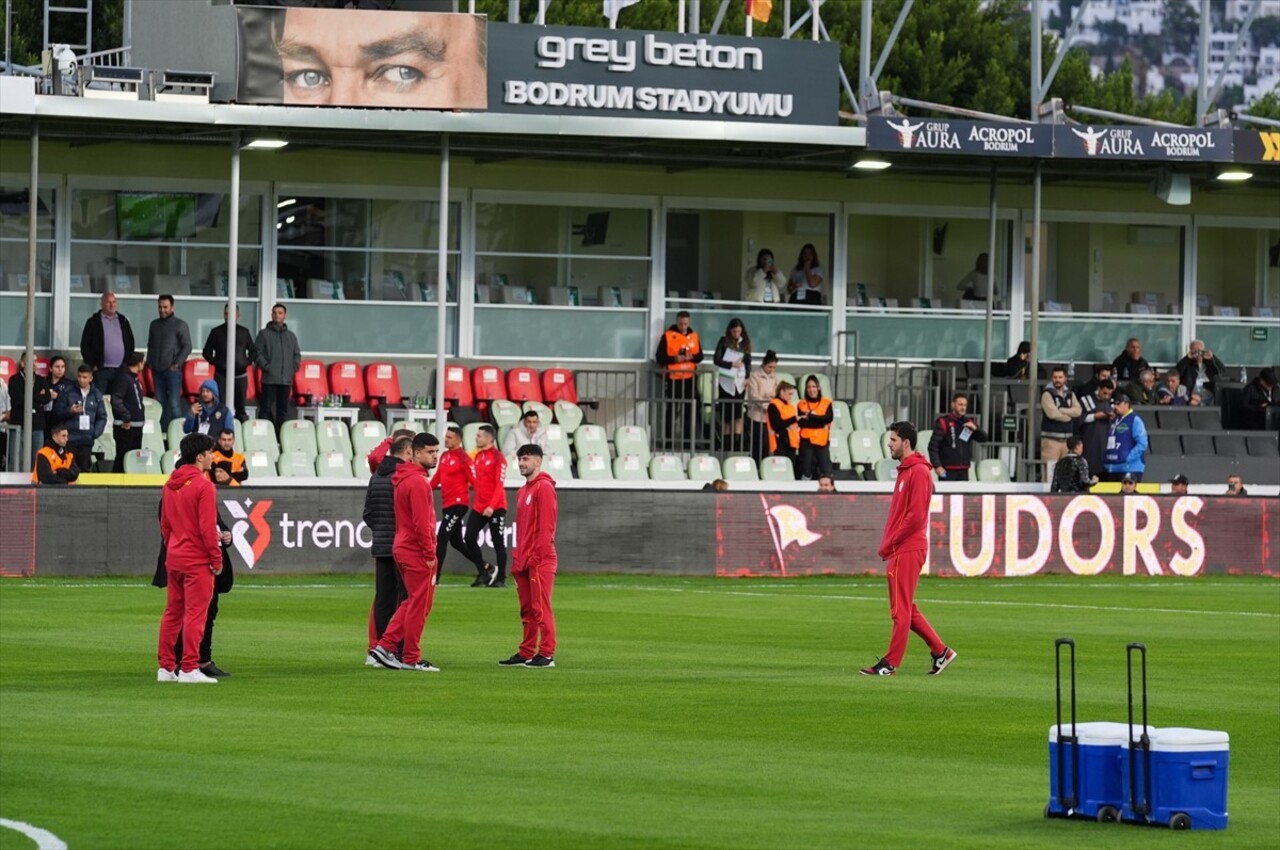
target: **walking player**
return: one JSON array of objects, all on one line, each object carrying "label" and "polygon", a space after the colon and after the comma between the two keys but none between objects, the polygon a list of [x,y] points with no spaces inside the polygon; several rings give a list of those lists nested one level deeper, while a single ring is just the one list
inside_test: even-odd
[{"label": "walking player", "polygon": [[555,543],[558,503],[554,479],[542,470],[543,451],[538,445],[530,444],[520,448],[517,455],[519,470],[527,483],[517,493],[516,541],[512,561],[512,574],[517,586],[523,632],[523,638],[517,653],[497,663],[503,666],[523,666],[531,668],[553,668],[556,643],[555,623],[551,602],[557,566]]},{"label": "walking player", "polygon": [[933,479],[929,459],[915,451],[917,432],[912,423],[901,421],[890,425],[889,447],[892,458],[900,462],[885,528],[878,553],[881,559],[887,561],[887,579],[892,628],[888,653],[872,666],[860,670],[861,675],[888,676],[895,674],[904,657],[910,631],[915,631],[928,645],[933,658],[929,675],[941,673],[958,654],[944,644],[915,604],[914,596],[927,551],[926,531],[933,488]]},{"label": "walking player", "polygon": [[507,556],[504,534],[507,503],[505,491],[506,459],[496,447],[496,434],[491,424],[480,425],[476,435],[477,453],[474,460],[475,487],[475,504],[467,519],[465,534],[465,543],[473,560],[480,559],[483,563],[483,555],[479,543],[480,532],[485,526],[489,527],[495,552],[495,565],[485,564],[484,569],[471,586],[505,587]]},{"label": "walking player", "polygon": [[440,488],[442,492],[442,516],[435,556],[437,563],[435,582],[438,585],[449,543],[475,565],[478,577],[483,578],[487,575],[483,558],[469,550],[464,540],[464,522],[469,510],[470,490],[475,484],[475,473],[471,458],[462,446],[462,430],[456,426],[450,426],[445,433],[445,450],[439,459],[439,465],[430,483],[432,489]]},{"label": "walking player", "polygon": [[392,476],[400,465],[412,460],[412,436],[401,436],[393,441],[371,478],[367,488],[362,517],[372,536],[371,553],[374,559],[375,575],[375,594],[371,609],[369,625],[369,639],[366,665],[374,666],[373,648],[384,633],[395,611],[406,597],[404,584],[392,554],[396,529]]},{"label": "walking player", "polygon": [[[400,604],[383,634],[371,652],[376,663],[384,668],[431,672],[440,670],[421,656],[421,638],[432,604],[435,586],[434,575],[437,570],[435,528],[436,524],[431,489],[427,474],[437,463],[438,441],[434,435],[422,432],[412,439],[412,460],[398,465],[392,477],[396,529],[392,551],[395,563],[400,569],[408,597]],[[396,659],[395,650],[403,642],[403,659]]]}]

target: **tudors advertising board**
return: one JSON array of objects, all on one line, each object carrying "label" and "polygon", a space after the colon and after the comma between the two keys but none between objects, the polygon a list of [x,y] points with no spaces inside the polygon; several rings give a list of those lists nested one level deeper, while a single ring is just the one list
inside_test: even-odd
[{"label": "tudors advertising board", "polygon": [[837,124],[839,47],[833,43],[771,38],[751,38],[492,23],[488,27],[488,107],[491,112],[744,121],[831,126]]},{"label": "tudors advertising board", "polygon": [[1007,122],[984,122],[971,120],[892,118],[873,116],[867,120],[867,149],[890,152],[1037,157],[1050,157],[1053,152],[1053,129],[1051,125]]},{"label": "tudors advertising board", "polygon": [[[1047,573],[1085,575],[1195,576],[1210,573],[1280,575],[1280,510],[1274,500],[1209,497],[982,495],[933,495],[929,506],[927,570],[935,575],[1019,577]],[[720,576],[788,576],[818,574],[882,574],[885,566],[876,555],[891,497],[878,495],[725,494],[717,500],[716,571]]]},{"label": "tudors advertising board", "polygon": [[1233,134],[1232,130],[1151,126],[1121,126],[1055,125],[1054,130],[1054,156],[1065,158],[1170,161],[1231,161],[1233,156]]}]

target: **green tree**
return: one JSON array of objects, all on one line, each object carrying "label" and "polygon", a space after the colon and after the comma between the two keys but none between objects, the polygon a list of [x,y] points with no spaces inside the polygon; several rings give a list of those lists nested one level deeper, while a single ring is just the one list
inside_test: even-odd
[{"label": "green tree", "polygon": [[1199,5],[1183,0],[1167,0],[1163,25],[1163,30],[1170,45],[1175,51],[1185,54],[1193,53],[1199,38]]},{"label": "green tree", "polygon": [[1280,85],[1255,100],[1245,111],[1250,115],[1260,118],[1266,118],[1274,120],[1280,120]]}]

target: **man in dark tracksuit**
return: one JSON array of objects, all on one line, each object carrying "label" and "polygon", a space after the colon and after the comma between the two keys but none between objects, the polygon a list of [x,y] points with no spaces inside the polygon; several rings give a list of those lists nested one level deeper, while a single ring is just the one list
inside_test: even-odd
[{"label": "man in dark tracksuit", "polygon": [[136,351],[126,359],[124,366],[116,372],[111,389],[113,429],[113,435],[116,453],[112,471],[119,474],[125,471],[124,463],[127,453],[142,448],[143,432],[146,417],[143,399],[144,395],[139,376],[144,363],[144,355]]},{"label": "man in dark tracksuit", "polygon": [[370,530],[375,570],[375,596],[372,604],[369,625],[369,653],[366,658],[366,666],[377,666],[371,652],[382,636],[396,610],[406,597],[403,579],[393,557],[392,552],[396,530],[392,476],[398,466],[412,458],[412,436],[401,437],[392,442],[389,450],[370,479],[367,489],[362,518]]},{"label": "man in dark tracksuit", "polygon": [[953,397],[950,412],[936,420],[927,450],[930,462],[938,478],[949,481],[968,481],[972,456],[972,450],[974,442],[986,442],[989,438],[973,419],[967,417],[967,395],[957,392]]}]

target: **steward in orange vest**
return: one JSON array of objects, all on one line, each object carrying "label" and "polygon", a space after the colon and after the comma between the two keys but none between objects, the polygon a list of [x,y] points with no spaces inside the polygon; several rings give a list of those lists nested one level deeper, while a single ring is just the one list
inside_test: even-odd
[{"label": "steward in orange vest", "polygon": [[37,485],[65,485],[74,484],[80,472],[74,461],[74,455],[67,451],[68,432],[66,424],[55,424],[51,430],[46,444],[38,450],[35,464],[31,476],[31,483]]},{"label": "steward in orange vest", "polygon": [[234,432],[230,429],[223,429],[217,437],[217,443],[213,452],[212,464],[209,470],[209,478],[216,486],[238,486],[249,477],[244,455],[234,450]]},{"label": "steward in orange vest", "polygon": [[800,438],[798,478],[813,479],[832,475],[833,471],[829,447],[831,426],[833,416],[831,400],[822,396],[820,383],[815,375],[808,375],[805,382],[805,396],[797,405]]},{"label": "steward in orange vest", "polygon": [[682,311],[677,314],[677,321],[662,336],[656,354],[656,360],[664,369],[665,378],[671,381],[692,379],[695,375],[698,363],[702,362],[703,356],[698,333],[690,328],[690,314],[686,311]]},{"label": "steward in orange vest", "polygon": [[784,381],[779,383],[775,398],[771,400],[767,410],[770,428],[770,450],[773,455],[790,458],[794,467],[797,461],[797,454],[800,444],[800,430],[797,418],[797,410],[794,400],[795,386]]}]

